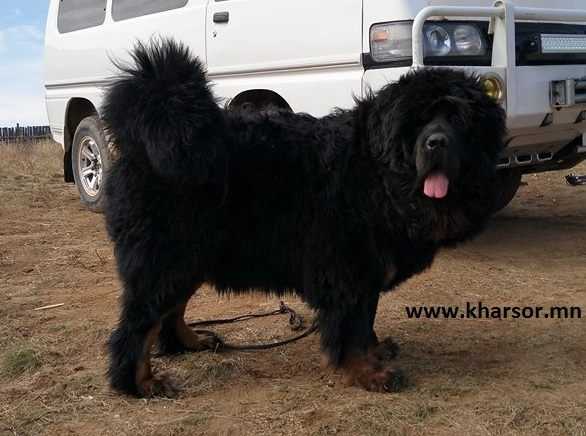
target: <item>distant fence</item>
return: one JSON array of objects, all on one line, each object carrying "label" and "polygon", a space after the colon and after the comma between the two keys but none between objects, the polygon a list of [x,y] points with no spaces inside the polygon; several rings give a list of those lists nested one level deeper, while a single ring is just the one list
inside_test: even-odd
[{"label": "distant fence", "polygon": [[24,142],[44,140],[51,137],[50,126],[23,126],[17,125],[16,127],[6,128],[0,128],[0,143],[15,142]]}]

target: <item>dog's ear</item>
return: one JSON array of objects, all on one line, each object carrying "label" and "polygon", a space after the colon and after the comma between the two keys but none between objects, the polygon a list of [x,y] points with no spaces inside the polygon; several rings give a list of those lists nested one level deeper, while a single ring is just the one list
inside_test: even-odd
[{"label": "dog's ear", "polygon": [[401,92],[399,83],[392,83],[387,85],[376,94],[368,93],[366,98],[358,103],[360,134],[363,145],[367,148],[366,152],[379,162],[386,164],[390,163],[394,154],[403,152],[403,143],[400,132],[406,120],[404,113],[401,109]]},{"label": "dog's ear", "polygon": [[[476,142],[482,145],[483,150],[493,159],[497,157],[505,147],[504,142],[507,131],[506,122],[506,112],[502,106],[491,98],[480,92],[477,98],[471,101],[471,108],[470,117],[468,125],[472,128],[471,134]],[[486,129],[485,126],[492,126],[491,129]]]}]

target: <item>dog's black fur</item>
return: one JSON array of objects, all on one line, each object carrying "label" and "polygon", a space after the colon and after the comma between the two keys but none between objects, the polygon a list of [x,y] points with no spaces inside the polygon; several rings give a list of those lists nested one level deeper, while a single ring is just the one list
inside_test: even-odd
[{"label": "dog's black fur", "polygon": [[[138,396],[166,393],[167,384],[151,374],[147,354],[157,334],[161,351],[170,353],[215,346],[214,337],[193,336],[187,341],[182,317],[185,304],[204,281],[222,292],[262,291],[278,294],[294,291],[317,312],[322,348],[332,365],[345,368],[351,381],[376,392],[396,388],[402,378],[371,351],[377,342],[373,327],[379,295],[430,266],[438,248],[466,240],[480,232],[492,211],[496,159],[503,146],[505,115],[500,106],[484,94],[478,78],[450,69],[420,69],[357,102],[355,110],[338,110],[322,119],[278,110],[260,113],[224,111],[217,105],[200,62],[182,45],[171,40],[138,45],[133,53],[134,65],[127,67],[106,94],[103,117],[120,152],[107,181],[106,219],[124,286],[120,323],[110,339],[110,382],[115,389]],[[424,195],[424,185],[431,174],[443,174],[450,182],[448,195],[439,199]]]}]

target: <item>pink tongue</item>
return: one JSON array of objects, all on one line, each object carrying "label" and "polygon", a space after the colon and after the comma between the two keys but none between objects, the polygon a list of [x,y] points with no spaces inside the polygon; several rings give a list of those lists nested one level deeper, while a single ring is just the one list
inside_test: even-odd
[{"label": "pink tongue", "polygon": [[431,173],[426,179],[424,185],[424,193],[427,197],[441,199],[446,197],[448,193],[449,183],[448,178],[442,173]]}]

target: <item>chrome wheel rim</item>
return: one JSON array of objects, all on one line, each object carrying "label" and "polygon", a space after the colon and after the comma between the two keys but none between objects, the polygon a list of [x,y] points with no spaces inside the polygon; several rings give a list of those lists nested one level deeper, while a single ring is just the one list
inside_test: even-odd
[{"label": "chrome wheel rim", "polygon": [[94,197],[98,195],[102,184],[103,170],[101,154],[98,145],[94,139],[86,135],[81,141],[79,149],[78,164],[80,180],[84,190],[89,196]]}]

